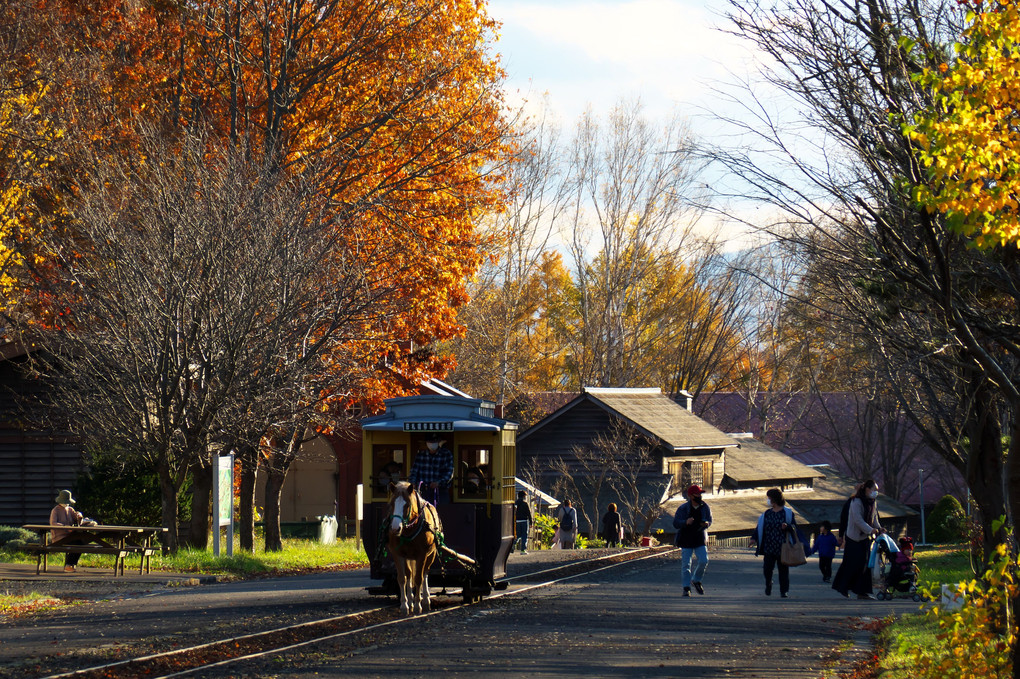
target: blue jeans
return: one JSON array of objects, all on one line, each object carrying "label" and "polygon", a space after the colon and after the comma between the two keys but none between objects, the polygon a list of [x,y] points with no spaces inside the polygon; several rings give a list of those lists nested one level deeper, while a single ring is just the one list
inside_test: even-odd
[{"label": "blue jeans", "polygon": [[530,527],[530,522],[526,520],[516,520],[516,533],[519,546],[521,551],[526,551],[528,543],[528,535]]},{"label": "blue jeans", "polygon": [[[689,588],[692,582],[701,582],[708,564],[708,560],[707,547],[703,545],[698,547],[690,548],[685,547],[681,549],[682,567],[682,584],[684,588]],[[692,575],[691,564],[692,556],[696,557],[697,561],[697,565]]]}]

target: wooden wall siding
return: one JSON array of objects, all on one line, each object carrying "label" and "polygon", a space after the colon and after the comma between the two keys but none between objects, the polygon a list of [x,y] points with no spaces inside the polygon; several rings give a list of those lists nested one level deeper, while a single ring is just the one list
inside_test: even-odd
[{"label": "wooden wall siding", "polygon": [[[549,422],[538,430],[530,431],[527,438],[518,442],[518,469],[526,468],[531,459],[538,459],[539,469],[545,469],[558,458],[569,460],[574,457],[573,448],[590,446],[599,434],[609,430],[614,418],[601,408],[589,402],[582,402],[570,410],[568,414]],[[656,475],[661,475],[658,462],[650,468],[650,472]],[[661,458],[661,450],[657,457]]]},{"label": "wooden wall siding", "polygon": [[18,427],[25,420],[17,400],[27,396],[38,397],[43,393],[41,383],[25,377],[23,370],[27,361],[26,355],[17,355],[6,360],[0,360],[0,454],[0,525],[18,525],[47,521],[57,493],[62,489],[72,489],[82,466],[81,452],[76,443],[63,432],[24,432]]},{"label": "wooden wall siding", "polygon": [[[77,446],[68,440],[10,433],[0,436],[0,525],[17,525],[46,522],[59,490],[72,488],[82,467],[81,454]],[[88,515],[88,507],[80,508]]]}]

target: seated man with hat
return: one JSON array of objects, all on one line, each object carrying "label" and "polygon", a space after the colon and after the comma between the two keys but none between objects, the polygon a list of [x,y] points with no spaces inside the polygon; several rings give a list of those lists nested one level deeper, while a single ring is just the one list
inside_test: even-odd
[{"label": "seated man with hat", "polygon": [[[75,526],[80,525],[85,517],[70,505],[76,504],[70,490],[61,490],[55,499],[56,505],[51,511],[49,525]],[[52,529],[51,534],[52,543],[71,544],[76,544],[75,538],[70,537],[71,531]],[[66,553],[64,571],[69,572],[74,572],[81,555],[77,553]]]},{"label": "seated man with hat", "polygon": [[438,433],[431,433],[426,440],[426,449],[417,451],[409,476],[409,480],[413,487],[419,491],[426,500],[436,505],[450,503],[450,486],[454,472],[454,460],[452,451],[445,447],[445,440]]}]

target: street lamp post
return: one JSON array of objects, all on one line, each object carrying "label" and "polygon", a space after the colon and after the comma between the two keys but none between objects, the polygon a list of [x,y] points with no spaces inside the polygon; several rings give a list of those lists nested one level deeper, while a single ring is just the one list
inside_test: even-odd
[{"label": "street lamp post", "polygon": [[921,545],[926,545],[925,522],[924,486],[923,479],[923,469],[919,469],[918,475],[919,481],[920,510],[921,514]]}]

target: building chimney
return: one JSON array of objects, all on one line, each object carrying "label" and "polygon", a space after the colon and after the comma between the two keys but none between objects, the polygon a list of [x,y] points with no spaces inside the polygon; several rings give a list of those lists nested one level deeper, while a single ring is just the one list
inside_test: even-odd
[{"label": "building chimney", "polygon": [[691,393],[685,390],[682,390],[677,393],[677,400],[687,411],[692,411],[693,397]]}]

